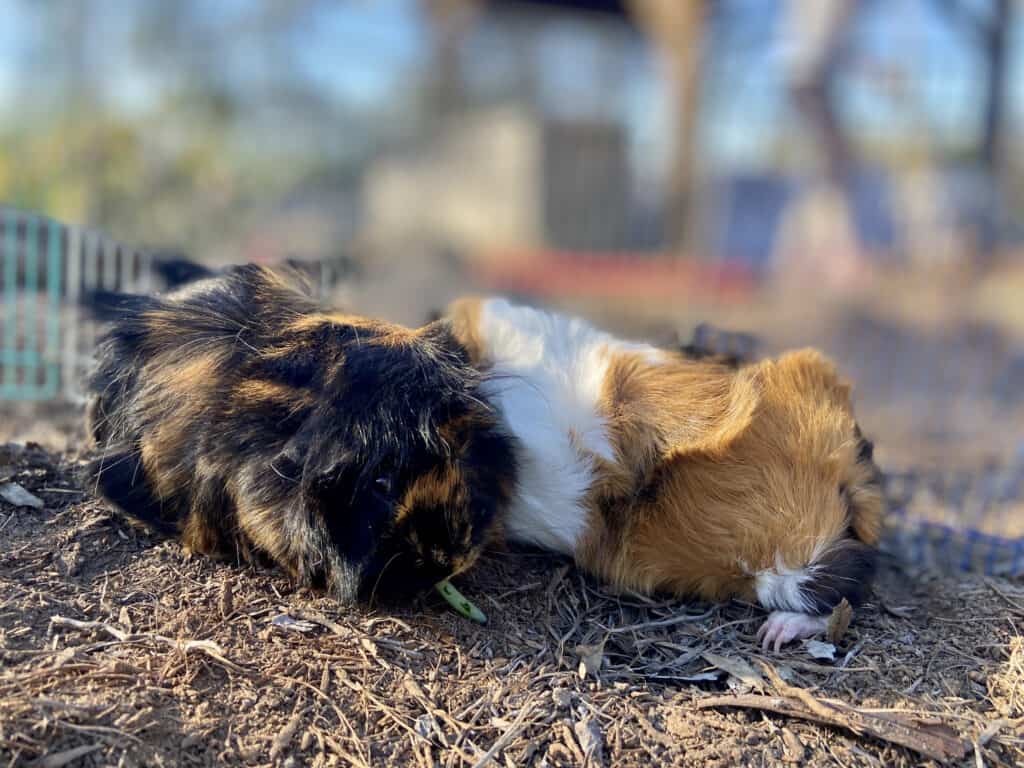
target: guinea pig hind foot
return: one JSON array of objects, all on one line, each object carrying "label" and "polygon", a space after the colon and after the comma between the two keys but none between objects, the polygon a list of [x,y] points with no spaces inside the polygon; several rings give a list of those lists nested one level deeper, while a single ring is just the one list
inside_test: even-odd
[{"label": "guinea pig hind foot", "polygon": [[773,611],[758,630],[757,638],[762,644],[762,648],[766,653],[771,646],[777,654],[782,646],[794,640],[805,638],[824,633],[828,625],[828,616],[813,616],[805,613],[784,611]]}]

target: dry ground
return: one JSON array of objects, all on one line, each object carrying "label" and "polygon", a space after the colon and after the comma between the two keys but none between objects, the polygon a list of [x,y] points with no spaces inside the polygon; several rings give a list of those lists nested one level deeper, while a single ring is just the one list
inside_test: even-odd
[{"label": "dry ground", "polygon": [[885,570],[872,605],[860,611],[832,663],[815,660],[802,645],[765,656],[753,639],[763,613],[746,605],[711,606],[649,601],[608,594],[557,559],[528,553],[496,553],[459,586],[489,614],[490,624],[480,628],[450,613],[434,598],[403,608],[345,609],[323,596],[292,588],[281,574],[189,557],[176,545],[136,531],[80,489],[74,459],[37,448],[0,447],[0,483],[13,480],[46,501],[44,509],[16,508],[0,500],[0,764],[79,765],[484,765],[646,765],[918,765],[930,762],[911,750],[837,728],[786,716],[726,707],[698,708],[703,701],[757,691],[838,700],[864,709],[901,711],[948,744],[951,732],[964,740],[963,765],[1017,765],[1024,761],[1024,653],[1018,628],[1024,624],[1024,589],[1010,583],[972,577],[959,581]]}]

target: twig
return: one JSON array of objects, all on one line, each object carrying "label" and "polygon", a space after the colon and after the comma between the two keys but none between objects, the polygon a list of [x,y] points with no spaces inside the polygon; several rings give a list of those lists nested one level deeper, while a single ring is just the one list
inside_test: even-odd
[{"label": "twig", "polygon": [[286,724],[273,739],[270,751],[270,757],[273,762],[279,755],[287,749],[300,725],[305,714],[306,710],[300,710],[297,709]]},{"label": "twig", "polygon": [[[324,700],[334,711],[339,720],[339,723],[345,726],[348,730],[354,743],[358,746],[363,746],[358,734],[347,717],[332,698],[327,693],[311,683],[297,678],[285,676],[281,676],[275,679],[281,680],[304,687],[313,692],[315,696]],[[369,765],[364,756],[360,755],[363,765]]]},{"label": "twig", "polygon": [[1024,617],[1024,607],[1018,602],[1008,595],[997,586],[992,579],[986,579],[986,583],[992,591],[1005,601],[1015,612]]},{"label": "twig", "polygon": [[197,651],[206,655],[231,670],[238,672],[245,672],[243,668],[226,658],[224,650],[215,642],[206,640],[180,640],[151,633],[130,633],[108,623],[96,621],[81,621],[55,615],[50,620],[53,625],[82,630],[102,630],[120,642],[129,643],[133,642],[148,641],[170,646],[186,654],[191,651]]},{"label": "twig", "polygon": [[114,727],[97,725],[81,725],[57,719],[53,721],[58,725],[74,731],[90,733],[100,733],[113,735],[122,737],[135,742],[141,744],[142,740],[136,736]]},{"label": "twig", "polygon": [[634,631],[647,631],[651,629],[672,626],[683,623],[695,622],[702,621],[710,617],[714,613],[715,609],[713,608],[700,615],[690,614],[684,614],[647,622],[643,622],[621,627],[604,628],[608,634],[617,634]]},{"label": "twig", "polygon": [[77,747],[49,755],[41,759],[39,763],[40,768],[60,768],[76,760],[102,748],[103,744],[91,744]]},{"label": "twig", "polygon": [[[714,697],[697,702],[697,708],[735,707],[766,711],[841,728],[859,735],[867,734],[877,739],[905,747],[925,756],[940,761],[963,758],[967,753],[961,738],[921,727],[901,718],[865,712],[839,702],[817,700],[805,691],[806,696],[802,698],[753,694],[746,695]],[[814,701],[813,709],[808,700]]]},{"label": "twig", "polygon": [[495,755],[509,743],[526,727],[524,722],[528,714],[532,713],[533,707],[526,705],[520,711],[513,722],[509,725],[508,729],[502,734],[473,766],[473,768],[482,768],[493,759]]}]

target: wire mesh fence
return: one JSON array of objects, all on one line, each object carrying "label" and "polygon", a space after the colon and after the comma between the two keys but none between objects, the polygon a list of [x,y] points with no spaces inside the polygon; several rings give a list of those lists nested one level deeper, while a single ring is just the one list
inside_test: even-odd
[{"label": "wire mesh fence", "polygon": [[[93,228],[64,224],[36,213],[0,205],[0,295],[3,299],[0,322],[0,401],[36,401],[59,400],[79,404],[83,399],[83,381],[92,363],[95,344],[101,327],[90,311],[90,296],[99,291],[147,293],[177,282],[178,253],[130,247]],[[337,282],[346,277],[345,265],[326,261],[298,265],[308,273],[315,289],[323,295],[332,291]]]},{"label": "wire mesh fence", "polygon": [[0,399],[14,400],[81,399],[81,377],[91,358],[97,328],[82,311],[80,297],[96,289],[146,291],[152,285],[147,253],[127,248],[95,230],[65,225],[48,218],[0,206],[0,259],[3,277],[3,366]]}]

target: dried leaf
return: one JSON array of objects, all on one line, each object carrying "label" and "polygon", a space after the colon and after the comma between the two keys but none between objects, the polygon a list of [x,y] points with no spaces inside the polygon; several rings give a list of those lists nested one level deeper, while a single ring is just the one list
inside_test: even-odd
[{"label": "dried leaf", "polygon": [[299,632],[304,634],[312,632],[317,626],[311,622],[296,619],[286,614],[279,614],[272,619],[271,624],[276,627],[289,631]]},{"label": "dried leaf", "polygon": [[127,606],[122,606],[119,612],[118,622],[127,632],[131,633],[133,630],[133,624]]},{"label": "dried leaf", "polygon": [[412,696],[421,702],[425,701],[429,701],[425,691],[423,689],[415,679],[415,678],[410,675],[404,678],[403,685],[407,692]]},{"label": "dried leaf", "polygon": [[580,746],[589,765],[603,765],[603,736],[596,720],[588,717],[575,723],[573,729]]},{"label": "dried leaf", "polygon": [[580,660],[578,671],[580,679],[585,679],[589,674],[592,678],[597,676],[603,663],[603,654],[604,642],[593,645],[580,645],[575,647],[575,653],[579,656]]},{"label": "dried leaf", "polygon": [[840,602],[833,610],[828,622],[826,635],[829,642],[835,644],[839,643],[849,626],[852,619],[852,607],[845,597]]},{"label": "dried leaf", "polygon": [[832,643],[828,643],[816,640],[810,640],[806,642],[805,648],[808,654],[815,659],[831,661],[835,662],[836,654],[836,648]]},{"label": "dried leaf", "polygon": [[434,730],[438,728],[435,717],[430,713],[423,713],[414,721],[414,729],[418,735],[425,739],[429,740]]},{"label": "dried leaf", "polygon": [[11,482],[0,485],[0,498],[16,507],[27,507],[39,509],[44,508],[44,502],[39,498],[25,489],[21,485]]},{"label": "dried leaf", "polygon": [[788,729],[782,729],[782,736],[785,747],[785,753],[784,760],[787,762],[802,763],[804,762],[806,750],[802,742],[797,735]]},{"label": "dried leaf", "polygon": [[913,606],[898,606],[890,604],[882,595],[876,595],[877,602],[884,612],[888,613],[898,618],[906,618],[912,616],[917,609]]},{"label": "dried leaf", "polygon": [[795,674],[794,670],[786,664],[779,663],[774,665],[774,670],[778,677],[785,682],[789,682],[794,678]]},{"label": "dried leaf", "polygon": [[567,709],[571,704],[573,696],[572,692],[570,690],[563,688],[557,688],[552,691],[552,699],[555,705],[559,709]]},{"label": "dried leaf", "polygon": [[77,650],[76,648],[65,648],[53,658],[52,669],[58,669],[70,661],[75,657]]},{"label": "dried leaf", "polygon": [[380,658],[380,653],[376,643],[370,637],[361,637],[359,641],[361,647],[369,653],[373,658],[378,659]]},{"label": "dried leaf", "polygon": [[755,690],[764,691],[765,681],[761,673],[744,660],[722,656],[709,652],[705,652],[701,655],[709,663],[715,667],[722,670]]},{"label": "dried leaf", "polygon": [[723,673],[720,669],[714,671],[702,672],[679,677],[674,679],[685,682],[713,682],[718,681]]},{"label": "dried leaf", "polygon": [[295,712],[290,719],[273,740],[270,751],[270,757],[273,761],[286,750],[291,742],[301,722],[303,713],[299,712]]},{"label": "dried leaf", "polygon": [[221,614],[223,618],[227,618],[234,612],[233,599],[233,588],[231,579],[227,578],[223,581],[220,604]]}]

